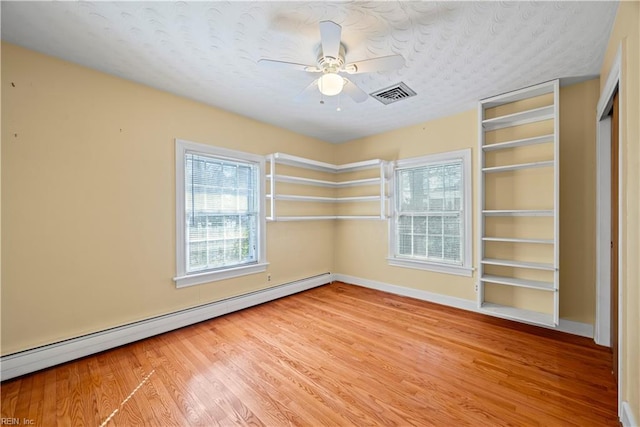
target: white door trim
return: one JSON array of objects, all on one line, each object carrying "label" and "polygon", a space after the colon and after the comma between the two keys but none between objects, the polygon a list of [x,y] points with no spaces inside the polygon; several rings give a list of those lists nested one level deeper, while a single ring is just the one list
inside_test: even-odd
[{"label": "white door trim", "polygon": [[[619,261],[617,266],[610,266],[610,203],[611,197],[610,190],[611,170],[610,163],[611,137],[610,128],[611,122],[608,117],[616,90],[619,94],[619,139],[623,134],[622,130],[624,118],[623,103],[624,91],[622,87],[622,45],[620,45],[611,67],[597,105],[597,184],[597,214],[596,293],[596,317],[594,335],[595,342],[602,345],[611,346],[610,331],[610,268],[618,268],[618,281],[623,284],[623,277],[622,258],[624,237],[621,230],[623,215],[623,181],[624,169],[622,144],[618,157],[618,176],[620,185],[618,191],[618,221],[619,225],[618,238]],[[618,374],[618,415],[622,413],[622,393],[624,378],[621,372],[622,367],[623,339],[623,313],[622,286],[618,286]],[[608,215],[602,212],[608,207]],[[603,154],[608,149],[608,155]]]},{"label": "white door trim", "polygon": [[596,272],[596,319],[594,330],[594,340],[597,344],[608,347],[611,345],[610,328],[611,305],[610,292],[610,284],[611,272],[610,268],[611,214],[611,118],[607,116],[597,122],[597,130],[596,163],[597,170],[596,183],[596,235],[596,249],[597,253]]}]

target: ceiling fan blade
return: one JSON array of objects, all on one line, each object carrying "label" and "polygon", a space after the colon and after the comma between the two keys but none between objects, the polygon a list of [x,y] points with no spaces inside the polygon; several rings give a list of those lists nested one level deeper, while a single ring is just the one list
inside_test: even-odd
[{"label": "ceiling fan blade", "polygon": [[345,84],[342,91],[352,98],[355,102],[360,103],[366,101],[369,95],[351,81],[345,78]]},{"label": "ceiling fan blade", "polygon": [[379,57],[347,64],[344,67],[344,71],[350,74],[365,73],[369,72],[386,71],[398,69],[405,65],[405,59],[400,55],[391,55],[389,56]]},{"label": "ceiling fan blade", "polygon": [[328,56],[334,58],[338,58],[340,49],[341,37],[341,26],[332,21],[320,21],[320,31],[323,56]]},{"label": "ceiling fan blade", "polygon": [[316,92],[318,92],[318,80],[320,79],[316,79],[312,82],[302,91],[294,98],[297,101],[301,101],[308,97],[311,93]]},{"label": "ceiling fan blade", "polygon": [[257,61],[259,65],[275,69],[282,69],[303,71],[310,72],[320,72],[321,70],[317,67],[313,65],[307,65],[296,63],[267,59],[261,59]]}]

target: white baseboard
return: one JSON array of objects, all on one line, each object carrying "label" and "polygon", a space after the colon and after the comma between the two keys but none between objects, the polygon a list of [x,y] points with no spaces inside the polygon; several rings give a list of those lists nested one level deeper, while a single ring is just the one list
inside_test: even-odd
[{"label": "white baseboard", "polygon": [[578,322],[560,318],[559,321],[559,326],[555,328],[549,328],[556,330],[584,337],[593,339],[594,335],[594,329],[593,325],[586,323]]},{"label": "white baseboard", "polygon": [[[479,311],[475,301],[433,293],[429,292],[381,282],[342,274],[334,274],[332,279],[339,281],[378,290],[431,302],[488,315],[487,313]],[[559,326],[554,328],[541,325],[539,326],[572,334],[589,338],[593,338],[593,326],[589,324],[562,319],[560,319]]]},{"label": "white baseboard", "polygon": [[471,311],[475,311],[476,305],[474,301],[458,298],[430,292],[381,282],[342,274],[333,274],[334,281],[339,281],[395,294],[414,298],[439,304]]},{"label": "white baseboard", "polygon": [[0,380],[5,380],[93,354],[196,323],[306,290],[332,282],[332,276],[330,272],[248,294],[164,315],[95,333],[4,356],[0,360]]},{"label": "white baseboard", "polygon": [[620,421],[623,427],[638,427],[639,425],[632,411],[632,408],[627,401],[622,402],[621,410]]}]

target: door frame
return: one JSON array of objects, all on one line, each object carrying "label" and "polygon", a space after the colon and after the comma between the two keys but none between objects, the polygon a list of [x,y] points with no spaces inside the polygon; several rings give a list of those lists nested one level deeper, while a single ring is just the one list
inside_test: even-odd
[{"label": "door frame", "polygon": [[622,55],[622,46],[620,45],[597,104],[596,160],[597,164],[596,188],[596,315],[594,333],[594,340],[598,345],[611,346],[610,330],[611,324],[611,268],[618,268],[618,372],[618,411],[620,415],[622,383],[624,379],[621,375],[622,360],[623,334],[624,325],[622,321],[624,306],[622,302],[623,265],[622,260],[624,237],[622,233],[623,207],[623,151],[621,143],[618,155],[618,177],[619,181],[618,192],[618,250],[620,255],[617,266],[610,266],[611,224],[611,119],[609,115],[613,101],[614,94],[618,91],[619,95],[619,142],[623,134],[622,132],[624,117],[622,100],[625,92],[621,89]]}]

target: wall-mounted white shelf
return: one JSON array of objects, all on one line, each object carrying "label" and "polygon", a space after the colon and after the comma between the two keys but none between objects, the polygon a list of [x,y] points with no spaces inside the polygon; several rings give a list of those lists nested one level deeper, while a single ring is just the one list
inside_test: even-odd
[{"label": "wall-mounted white shelf", "polygon": [[539,162],[534,162],[519,164],[499,166],[490,167],[486,167],[481,170],[486,173],[491,173],[513,171],[527,169],[546,167],[554,167],[554,161],[537,161]]},{"label": "wall-mounted white shelf", "polygon": [[[371,178],[336,182],[332,181],[315,179],[288,175],[276,175],[275,179],[277,182],[281,182],[298,184],[334,188],[342,188],[354,186],[373,185],[378,185],[380,182],[380,178]],[[274,177],[270,174],[265,177],[270,180]]]},{"label": "wall-mounted white shelf", "polygon": [[273,219],[268,218],[268,221],[302,221],[325,220],[350,220],[354,219],[359,220],[380,220],[385,218],[380,216],[352,215],[348,216],[332,215],[326,215],[322,216],[279,216]]},{"label": "wall-mounted white shelf", "polygon": [[546,106],[512,114],[484,120],[481,122],[485,130],[490,131],[508,127],[519,126],[540,121],[553,119],[555,116],[553,106]]},{"label": "wall-mounted white shelf", "polygon": [[517,238],[495,237],[482,237],[482,241],[506,242],[509,243],[520,243],[543,244],[548,244],[552,245],[555,243],[553,239],[541,239],[521,238]]},{"label": "wall-mounted white shelf", "polygon": [[[477,231],[479,252],[478,279],[478,307],[480,311],[499,317],[530,323],[557,327],[559,319],[559,84],[557,80],[479,101],[479,114],[478,221]],[[512,195],[502,193],[493,178],[487,186],[487,175],[497,173],[535,169],[544,168],[539,174],[552,174],[553,180],[537,180],[535,175],[518,175],[519,179],[513,182]],[[531,238],[501,237],[486,234],[485,227],[488,218],[492,218],[492,226],[523,227],[516,235],[536,235],[543,226],[542,234],[552,238]],[[546,209],[522,209],[517,206],[527,203],[527,192],[534,192]],[[491,134],[490,144],[485,141],[488,132],[508,127],[512,139],[495,141],[501,134]],[[536,262],[526,261],[528,252],[536,250],[531,244],[546,246],[531,253],[531,258],[537,259],[551,249],[548,262]],[[540,158],[541,153],[551,153],[551,147],[538,150],[523,150],[524,147],[539,144],[551,144],[553,151],[547,158]],[[485,253],[502,254],[508,248],[500,243],[509,243],[514,246],[513,253],[503,255],[513,259],[502,259],[501,255],[486,256]],[[500,156],[493,155],[491,166],[487,166],[486,158],[491,151],[511,149]],[[523,107],[524,103],[516,103],[537,97],[538,108]],[[503,107],[513,113],[495,117],[496,111],[487,111],[496,107]],[[553,121],[553,133],[549,133],[549,124],[545,123],[537,127],[523,126],[543,121]],[[532,292],[543,292],[547,295],[552,294],[552,298],[540,296],[529,302]],[[507,267],[513,276],[494,275],[502,267]],[[511,292],[500,295],[503,289],[495,284],[511,288]],[[496,206],[487,206],[487,199],[496,205],[508,209],[495,209]],[[535,217],[549,217],[551,221],[535,221]],[[518,159],[519,163],[508,163],[507,158]],[[553,182],[552,188],[545,188],[546,182]],[[487,286],[493,286],[489,295],[485,291]],[[516,223],[509,217],[520,217]],[[553,200],[545,200],[547,193]],[[522,275],[536,280],[522,279]],[[501,304],[506,301],[514,305]],[[547,300],[550,305],[544,308]],[[535,185],[535,189],[527,187]]]},{"label": "wall-mounted white shelf", "polygon": [[482,151],[491,151],[496,150],[507,149],[539,144],[550,143],[554,143],[554,134],[549,134],[540,136],[520,139],[484,145],[482,147]]},{"label": "wall-mounted white shelf", "polygon": [[548,291],[556,291],[555,287],[553,282],[548,282],[532,280],[528,280],[510,277],[497,276],[493,275],[485,275],[480,278],[481,281],[487,283],[491,283],[536,289]]},{"label": "wall-mounted white shelf", "polygon": [[276,163],[286,165],[302,168],[334,173],[347,172],[374,168],[385,162],[380,159],[375,159],[351,163],[338,165],[328,163],[300,157],[282,153],[275,153],[271,155]]},{"label": "wall-mounted white shelf", "polygon": [[482,214],[485,216],[518,216],[531,217],[550,216],[554,216],[554,210],[531,210],[513,209],[508,210],[482,210]]},{"label": "wall-mounted white shelf", "polygon": [[[338,197],[309,196],[299,195],[295,195],[281,194],[275,196],[275,200],[309,202],[335,203],[358,202],[376,202],[380,200],[380,196],[360,196]],[[272,199],[272,195],[269,194],[265,196],[269,199]]]},{"label": "wall-mounted white shelf", "polygon": [[[270,167],[270,172],[266,177],[270,191],[266,196],[270,204],[270,215],[266,218],[271,221],[294,221],[317,220],[350,219],[386,219],[387,183],[387,171],[388,163],[380,159],[375,159],[339,165],[332,164],[282,153],[275,153],[266,157]],[[277,215],[277,201],[338,204],[345,203],[368,203],[375,202],[379,203],[379,215]],[[369,194],[332,197],[307,194],[287,194],[280,192],[277,183],[286,183],[300,185],[304,190],[304,186],[324,187],[338,190],[351,187],[363,187],[361,191]],[[377,176],[357,179],[345,180],[318,179],[301,175],[285,174],[277,174],[277,164],[334,174],[338,177],[342,173],[369,170],[375,170]],[[376,187],[374,195],[369,187]]]},{"label": "wall-mounted white shelf", "polygon": [[481,264],[486,265],[492,265],[508,267],[514,267],[526,269],[546,270],[550,271],[554,271],[555,269],[554,265],[550,263],[546,263],[530,262],[511,260],[503,259],[494,259],[486,258],[481,260]]}]

